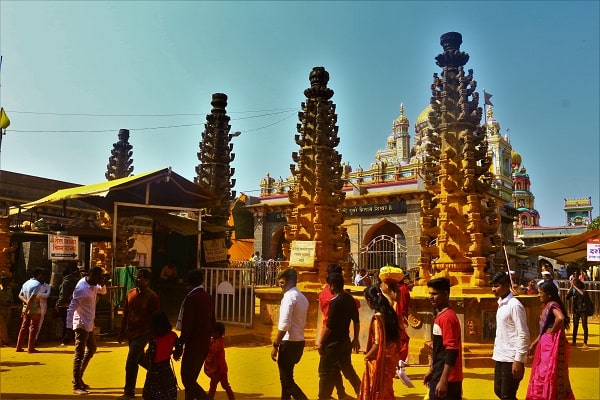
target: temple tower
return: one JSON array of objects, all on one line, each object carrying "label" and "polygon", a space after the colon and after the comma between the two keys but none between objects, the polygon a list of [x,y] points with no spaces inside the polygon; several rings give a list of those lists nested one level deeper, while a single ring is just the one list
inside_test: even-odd
[{"label": "temple tower", "polygon": [[513,190],[512,201],[514,206],[519,212],[517,219],[514,223],[514,235],[515,239],[520,239],[523,235],[524,228],[539,226],[540,214],[535,208],[535,197],[531,191],[531,185],[530,178],[524,166],[521,166],[522,158],[518,152],[513,151],[511,155],[512,165],[512,171]]},{"label": "temple tower", "polygon": [[508,203],[512,200],[513,187],[512,174],[512,147],[509,140],[508,134],[502,137],[500,124],[494,117],[493,107],[489,107],[487,111],[485,128],[487,132],[488,152],[492,160],[491,171],[494,176],[492,184],[492,188],[498,191],[500,196]]},{"label": "temple tower", "polygon": [[404,105],[401,103],[400,110],[400,116],[392,123],[392,131],[387,140],[387,144],[385,149],[381,149],[377,151],[375,157],[378,162],[388,166],[397,166],[406,165],[409,163],[410,153],[410,135],[408,130],[410,125],[408,118],[404,115]]},{"label": "temple tower", "polygon": [[429,126],[424,128],[422,144],[424,144],[421,174],[428,192],[421,201],[421,220],[422,232],[420,240],[422,255],[419,264],[423,280],[428,280],[432,273],[449,277],[455,285],[476,287],[485,285],[484,270],[487,255],[494,253],[501,247],[501,237],[497,232],[500,221],[498,206],[503,200],[490,194],[492,175],[490,171],[491,161],[488,151],[485,128],[479,125],[482,115],[472,69],[465,74],[464,67],[470,56],[460,50],[462,35],[454,31],[440,36],[444,51],[436,57],[436,64],[443,69],[440,77],[434,73],[430,103]]},{"label": "temple tower", "polygon": [[346,232],[342,225],[343,215],[340,209],[345,198],[343,187],[341,156],[335,149],[339,144],[337,120],[334,103],[330,100],[334,93],[327,85],[329,78],[328,72],[322,67],[314,67],[309,76],[311,86],[304,91],[307,100],[301,104],[302,111],[298,114],[300,122],[297,126],[298,135],[294,138],[300,149],[292,154],[292,159],[297,164],[290,164],[290,169],[295,183],[288,193],[288,198],[294,207],[286,212],[285,238],[288,242],[283,248],[285,259],[290,259],[292,241],[315,242],[315,258],[313,267],[300,268],[300,280],[305,281],[318,282],[315,278],[306,273],[317,273],[320,281],[324,282],[327,264],[340,263],[349,251],[345,246]]},{"label": "temple tower", "polygon": [[[203,188],[216,194],[220,201],[220,205],[212,207],[206,210],[207,216],[202,219],[209,223],[223,227],[228,227],[229,213],[230,204],[235,197],[235,191],[231,190],[235,183],[235,179],[231,179],[236,170],[230,167],[230,163],[234,160],[233,143],[230,143],[233,135],[229,133],[231,126],[229,125],[230,117],[226,114],[227,95],[222,93],[214,93],[212,97],[212,111],[206,117],[205,129],[202,134],[202,139],[199,145],[200,151],[196,154],[200,162],[196,167],[196,173],[195,182]],[[210,239],[226,238],[226,246],[231,247],[229,232],[210,233]]]},{"label": "temple tower", "polygon": [[564,210],[566,214],[567,224],[569,226],[586,226],[590,224],[592,220],[592,206],[591,197],[586,198],[578,198],[564,199]]}]

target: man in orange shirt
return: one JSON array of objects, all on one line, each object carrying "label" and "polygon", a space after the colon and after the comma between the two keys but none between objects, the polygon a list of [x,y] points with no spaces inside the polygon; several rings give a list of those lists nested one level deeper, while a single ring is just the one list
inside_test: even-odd
[{"label": "man in orange shirt", "polygon": [[125,381],[124,393],[121,397],[123,400],[135,398],[135,390],[138,371],[138,362],[143,353],[150,336],[150,327],[153,313],[159,310],[159,299],[156,293],[149,287],[151,275],[149,268],[138,269],[135,278],[136,287],[130,290],[127,294],[120,332],[118,339],[120,344],[124,338],[128,340],[129,348],[125,369],[126,374]]}]

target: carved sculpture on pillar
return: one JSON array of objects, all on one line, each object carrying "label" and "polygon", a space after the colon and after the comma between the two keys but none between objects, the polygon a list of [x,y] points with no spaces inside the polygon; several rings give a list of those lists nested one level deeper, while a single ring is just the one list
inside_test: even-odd
[{"label": "carved sculpture on pillar", "polygon": [[[450,277],[475,272],[470,276],[469,286],[483,286],[486,256],[497,251],[502,243],[497,231],[500,218],[497,205],[489,190],[492,177],[490,172],[491,158],[488,154],[484,128],[480,124],[483,110],[478,105],[478,97],[472,69],[466,75],[463,68],[469,58],[467,53],[460,51],[462,36],[454,31],[440,36],[444,51],[436,57],[436,64],[443,69],[440,77],[436,72],[431,86],[432,94],[430,102],[432,109],[429,115],[430,126],[425,130],[428,140],[421,172],[428,193],[421,202],[421,216],[422,234],[420,241],[423,256],[420,260],[421,277],[426,280],[434,273]],[[454,284],[466,283],[455,278]]]},{"label": "carved sculpture on pillar", "polygon": [[327,85],[329,78],[328,72],[322,67],[314,67],[309,76],[311,87],[305,90],[306,101],[302,103],[297,128],[299,135],[295,135],[295,141],[300,147],[299,151],[292,153],[292,159],[297,164],[291,164],[290,168],[296,185],[288,191],[288,197],[293,206],[286,214],[287,224],[284,230],[287,243],[283,247],[284,256],[289,260],[291,250],[289,244],[293,241],[316,241],[316,259],[311,272],[317,272],[320,281],[324,282],[327,264],[338,263],[345,259],[348,251],[345,246],[346,230],[341,226],[344,218],[341,209],[346,195],[342,190],[343,186],[341,156],[335,149],[339,143],[337,120],[334,103],[330,100],[334,93]]},{"label": "carved sculpture on pillar", "polygon": [[[196,167],[195,183],[205,189],[215,193],[220,201],[220,205],[207,209],[207,215],[204,219],[206,222],[226,228],[234,229],[228,225],[229,213],[229,207],[236,194],[232,189],[235,185],[235,179],[230,178],[235,174],[235,169],[230,167],[230,163],[234,160],[233,145],[231,141],[233,135],[229,133],[231,126],[229,125],[230,117],[226,114],[227,95],[222,93],[214,93],[212,97],[212,113],[206,116],[205,130],[202,134],[202,139],[200,143],[200,150],[197,154],[200,163]],[[210,234],[207,238],[213,239],[218,238],[225,238],[227,247],[231,247],[230,231],[225,231]]]}]

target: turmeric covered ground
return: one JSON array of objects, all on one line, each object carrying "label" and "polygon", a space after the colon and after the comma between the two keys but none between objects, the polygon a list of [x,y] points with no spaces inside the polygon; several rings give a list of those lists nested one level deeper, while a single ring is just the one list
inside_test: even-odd
[{"label": "turmeric covered ground", "polygon": [[[59,347],[49,343],[41,344],[38,348],[43,352],[38,354],[16,353],[14,348],[4,347],[0,349],[0,399],[36,400],[40,399],[57,400],[80,398],[93,399],[115,399],[121,395],[124,381],[127,346],[119,344],[111,337],[98,340],[98,350],[85,375],[85,380],[91,387],[89,396],[72,395],[71,376],[73,356],[73,346]],[[253,343],[248,334],[249,329],[228,327],[228,334],[231,344],[226,350],[229,372],[229,379],[237,399],[264,399],[275,400],[280,398],[280,389],[277,366],[270,358],[271,347]],[[600,400],[600,336],[598,318],[591,318],[589,343],[589,350],[571,346],[570,369],[571,384],[577,399]],[[493,368],[470,368],[464,370],[464,399],[471,400],[496,399],[493,392]],[[316,399],[318,391],[318,376],[317,371],[319,359],[317,351],[308,347],[295,371],[296,380],[309,398]],[[415,384],[415,388],[405,388],[399,380],[395,381],[396,399],[422,400],[426,392],[421,380],[427,369],[425,365],[409,366],[406,371]],[[360,376],[364,369],[363,354],[353,354],[353,363]],[[140,369],[135,397],[140,399],[146,371]],[[525,378],[520,387],[517,398],[524,399],[530,371],[527,367]],[[209,380],[202,371],[199,382],[207,390]],[[222,400],[228,398],[219,386],[215,399]],[[179,383],[179,363],[174,363]],[[183,400],[184,394],[180,389],[177,400]],[[353,394],[350,385],[345,382],[348,393]]]}]

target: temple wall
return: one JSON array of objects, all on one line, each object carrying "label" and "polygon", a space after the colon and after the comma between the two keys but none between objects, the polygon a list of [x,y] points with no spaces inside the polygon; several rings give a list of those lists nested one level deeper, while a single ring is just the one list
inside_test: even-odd
[{"label": "temple wall", "polygon": [[[372,227],[384,220],[396,225],[401,229],[405,236],[407,251],[407,264],[408,268],[416,267],[418,259],[421,255],[419,243],[420,229],[419,221],[420,215],[420,199],[406,199],[406,212],[383,213],[372,215],[362,215],[346,216],[343,225],[346,229],[350,242],[350,251],[355,259],[362,247],[368,244],[366,236]],[[255,234],[254,251],[259,251],[264,258],[275,257],[276,254],[271,254],[276,246],[274,235],[281,230],[286,223],[282,212],[265,215],[255,215]],[[279,214],[278,218],[272,215]]]}]

